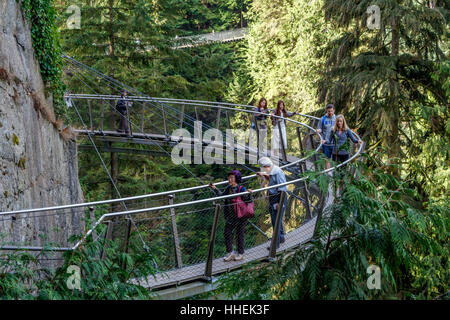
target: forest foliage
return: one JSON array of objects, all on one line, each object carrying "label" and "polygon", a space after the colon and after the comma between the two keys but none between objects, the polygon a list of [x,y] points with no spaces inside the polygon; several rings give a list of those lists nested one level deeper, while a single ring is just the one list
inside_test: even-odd
[{"label": "forest foliage", "polygon": [[[69,1],[81,8],[81,29],[66,29],[68,1],[54,0],[62,50],[70,56],[151,96],[243,103],[255,103],[262,95],[268,99],[270,109],[278,99],[284,99],[289,110],[321,116],[326,102],[335,104],[337,113],[344,113],[348,123],[366,142],[366,162],[358,168],[359,178],[343,175],[345,189],[320,222],[317,236],[300,250],[273,263],[253,265],[223,278],[220,291],[235,297],[249,299],[433,299],[447,297],[449,278],[449,183],[450,120],[448,116],[448,103],[450,91],[448,49],[448,2],[439,0],[434,1],[266,0],[189,0],[127,1],[83,0]],[[3,267],[15,268],[15,273],[1,273],[0,296],[8,298],[92,298],[107,299],[150,298],[148,292],[128,284],[129,269],[121,269],[124,260],[142,262],[142,272],[155,273],[152,265],[140,260],[145,254],[117,256],[117,260],[88,263],[86,250],[66,258],[65,267],[75,259],[85,265],[90,288],[107,288],[101,297],[93,289],[81,296],[62,288],[67,275],[62,275],[64,269],[46,272],[42,282],[27,271],[27,266],[36,262],[32,256],[9,255]],[[154,157],[119,154],[119,188],[123,196],[169,190],[198,184],[198,180],[181,167]],[[93,152],[82,150],[79,154],[80,180],[86,200],[104,199],[110,196],[110,182]],[[171,46],[173,38],[236,28],[249,26],[249,34],[244,41],[173,50]],[[220,166],[201,166],[188,167],[201,180],[223,179],[227,169]],[[376,264],[381,270],[381,290],[368,290],[366,267]],[[367,29],[367,8],[374,3],[381,8],[380,29]],[[74,77],[66,74],[65,80],[72,92],[83,93],[86,87]],[[98,87],[99,93],[118,94],[116,89]],[[113,283],[124,289],[114,296]],[[32,283],[31,287],[14,285],[21,282]],[[108,164],[113,154],[103,153]],[[296,133],[288,129],[288,142]],[[246,119],[233,119],[234,124]],[[187,221],[193,225],[200,221]]]},{"label": "forest foliage", "polygon": [[[346,185],[336,202],[322,214],[315,237],[292,254],[287,254],[276,261],[271,263],[250,265],[242,270],[223,276],[218,292],[240,299],[384,299],[432,299],[448,297],[450,275],[449,270],[449,204],[448,199],[444,201],[444,205],[431,201],[418,208],[413,205],[417,200],[418,194],[407,182],[401,181],[379,169],[372,169],[363,164],[358,164],[358,180],[346,170],[345,175],[335,175],[336,183]],[[369,287],[369,276],[374,272],[368,272],[369,266],[376,266],[380,272],[380,287],[375,289]]]}]

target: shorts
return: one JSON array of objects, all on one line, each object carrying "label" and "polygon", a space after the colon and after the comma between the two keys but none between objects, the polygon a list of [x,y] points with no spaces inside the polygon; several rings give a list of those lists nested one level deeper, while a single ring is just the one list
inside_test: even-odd
[{"label": "shorts", "polygon": [[324,153],[327,158],[331,158],[332,153],[333,149],[333,146],[331,146],[323,145],[322,148],[323,153]]}]

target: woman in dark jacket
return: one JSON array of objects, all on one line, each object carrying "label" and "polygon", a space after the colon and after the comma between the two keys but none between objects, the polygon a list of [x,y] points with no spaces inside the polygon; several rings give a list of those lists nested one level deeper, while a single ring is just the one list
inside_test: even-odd
[{"label": "woman in dark jacket", "polygon": [[332,155],[332,159],[339,162],[343,162],[349,159],[349,151],[347,145],[347,141],[350,140],[354,143],[362,144],[362,141],[357,139],[355,135],[347,126],[345,119],[343,115],[337,115],[335,125],[331,133],[329,143],[333,145]]},{"label": "woman in dark jacket", "polygon": [[[249,218],[238,218],[237,213],[234,208],[232,198],[225,199],[224,208],[225,227],[224,234],[227,253],[223,260],[227,262],[233,260],[238,261],[243,260],[245,236],[245,229],[248,219]],[[245,187],[240,185],[241,179],[241,174],[239,170],[233,170],[228,175],[228,185],[222,193],[217,187],[212,184],[209,185],[215,192],[219,196],[233,194],[246,191]],[[237,236],[237,256],[233,251],[233,232],[236,228]],[[252,202],[252,196],[247,194],[240,197],[245,202]]]},{"label": "woman in dark jacket", "polygon": [[[258,106],[255,108],[255,112],[258,112],[258,114],[253,114],[252,129],[256,130],[257,143],[256,145],[260,153],[264,153],[267,149],[267,144],[266,140],[267,134],[267,119],[270,113],[267,105],[267,101],[265,98],[261,98],[258,103]],[[254,142],[253,138],[249,138],[253,140]]]}]

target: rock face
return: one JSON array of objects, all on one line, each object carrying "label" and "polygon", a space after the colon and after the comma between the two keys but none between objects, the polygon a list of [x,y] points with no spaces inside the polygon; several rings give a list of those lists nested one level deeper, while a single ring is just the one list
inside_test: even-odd
[{"label": "rock face", "polygon": [[[15,0],[0,0],[0,212],[83,202],[83,198],[78,178],[76,141],[65,141],[58,129],[60,125],[55,119],[51,98],[45,98],[45,87],[40,74],[39,65],[34,56],[29,25],[22,13],[19,3]],[[81,212],[67,211],[45,212],[14,216],[0,216],[0,232],[3,236],[3,243],[39,246],[45,242],[40,236],[45,234],[46,240],[58,245],[65,245],[69,236],[73,234],[80,234],[83,229]]]}]

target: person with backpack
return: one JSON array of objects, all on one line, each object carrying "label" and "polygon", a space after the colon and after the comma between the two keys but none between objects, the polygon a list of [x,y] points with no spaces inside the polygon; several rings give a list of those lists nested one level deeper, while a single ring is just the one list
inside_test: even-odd
[{"label": "person with backpack", "polygon": [[[271,159],[267,157],[261,157],[258,162],[261,167],[262,171],[256,173],[257,175],[265,178],[268,182],[268,187],[275,185],[281,184],[286,182],[286,177],[282,169],[275,165],[273,163]],[[269,199],[269,210],[271,218],[272,226],[275,229],[275,224],[278,211],[278,207],[280,200],[281,196],[281,192],[287,192],[287,186],[280,186],[282,187],[268,189]],[[280,226],[277,243],[277,248],[279,248],[280,244],[285,242],[285,233],[283,219],[284,212],[286,208],[287,203],[287,199],[286,197],[281,210],[281,215]]]},{"label": "person with backpack", "polygon": [[[335,112],[335,108],[333,104],[328,104],[326,107],[326,115],[323,116],[319,122],[317,129],[317,132],[321,134],[323,138],[321,142],[323,143],[322,148],[323,153],[327,158],[331,159],[332,152],[333,146],[330,142],[330,135],[333,128],[335,124],[336,119]],[[326,161],[325,165],[328,170],[330,167],[330,163]]]},{"label": "person with backpack", "polygon": [[[239,218],[237,210],[235,198],[228,198],[224,200],[224,211],[225,225],[224,234],[226,249],[227,253],[223,260],[227,262],[234,260],[239,261],[244,258],[245,240],[245,229],[249,218],[245,217]],[[242,177],[240,170],[234,170],[228,173],[228,184],[223,192],[211,183],[208,186],[213,189],[216,195],[220,196],[240,193],[247,191],[245,187],[240,185]],[[253,201],[251,194],[241,195],[240,197],[247,205]],[[236,228],[237,238],[237,253],[233,252],[233,232]]]},{"label": "person with backpack", "polygon": [[349,129],[346,123],[344,115],[339,115],[336,117],[336,121],[330,136],[329,143],[333,146],[332,151],[332,159],[341,163],[347,161],[349,158],[349,145],[348,141],[350,140],[354,143],[362,144],[361,140],[357,139],[353,131]]}]

